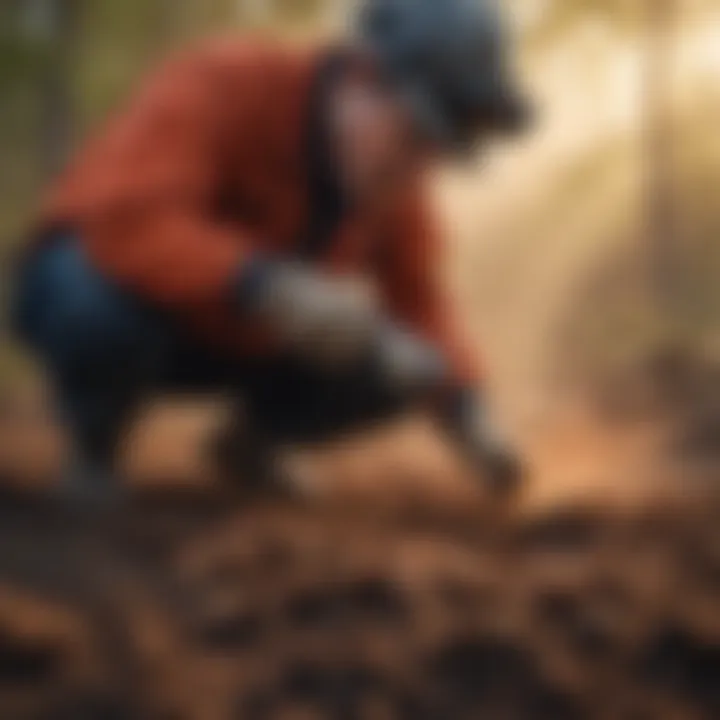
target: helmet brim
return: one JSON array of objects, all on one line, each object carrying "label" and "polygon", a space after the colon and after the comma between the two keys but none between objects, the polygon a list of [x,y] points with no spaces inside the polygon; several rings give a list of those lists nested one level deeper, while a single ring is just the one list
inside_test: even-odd
[{"label": "helmet brim", "polygon": [[525,133],[533,125],[534,113],[531,104],[522,94],[510,92],[499,94],[489,102],[485,102],[462,113],[453,112],[438,98],[432,93],[419,86],[404,88],[401,93],[419,131],[440,149],[455,155],[464,156],[470,153],[478,142],[487,135],[516,136]]}]

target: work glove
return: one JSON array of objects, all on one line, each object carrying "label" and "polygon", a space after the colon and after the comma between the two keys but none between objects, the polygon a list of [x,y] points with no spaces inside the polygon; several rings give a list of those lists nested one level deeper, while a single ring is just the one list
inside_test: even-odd
[{"label": "work glove", "polygon": [[431,400],[446,384],[449,373],[449,369],[443,355],[432,345],[415,334],[395,324],[384,322],[378,326],[374,347],[374,362],[383,382],[399,396],[411,400]]},{"label": "work glove", "polygon": [[496,495],[512,494],[523,481],[524,468],[509,439],[494,420],[486,404],[469,389],[458,387],[452,376],[451,369],[442,354],[432,345],[420,337],[395,325],[384,323],[378,331],[376,350],[376,362],[384,382],[395,391],[397,395],[428,409],[439,419],[443,429],[455,446]]},{"label": "work glove", "polygon": [[446,400],[444,409],[441,413],[441,420],[462,454],[485,481],[494,494],[503,496],[511,494],[518,490],[524,479],[525,470],[521,459],[507,435],[495,421],[484,402],[467,389],[455,390],[450,400]]},{"label": "work glove", "polygon": [[375,341],[380,314],[378,301],[369,285],[356,278],[335,276],[318,272],[300,263],[254,260],[244,270],[236,293],[244,310],[267,325],[275,334],[282,344],[301,358],[328,369],[340,369],[355,364],[369,352]]}]

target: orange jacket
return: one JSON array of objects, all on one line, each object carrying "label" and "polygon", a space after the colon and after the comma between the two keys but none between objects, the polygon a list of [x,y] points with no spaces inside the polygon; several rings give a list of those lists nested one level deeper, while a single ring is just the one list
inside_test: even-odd
[{"label": "orange jacket", "polygon": [[[49,197],[41,217],[41,229],[59,226],[76,229],[96,266],[124,286],[175,313],[194,333],[219,346],[258,353],[263,329],[249,327],[232,306],[229,290],[244,258],[254,252],[291,256],[308,225],[310,210],[307,141],[308,107],[312,84],[324,53],[232,41],[193,50],[168,63],[100,137],[89,144]],[[371,273],[378,281],[391,316],[410,325],[446,351],[463,380],[475,373],[450,327],[436,279],[438,245],[427,204],[418,191],[406,199],[382,225],[370,227],[366,217],[347,217],[317,263],[330,271]]]}]

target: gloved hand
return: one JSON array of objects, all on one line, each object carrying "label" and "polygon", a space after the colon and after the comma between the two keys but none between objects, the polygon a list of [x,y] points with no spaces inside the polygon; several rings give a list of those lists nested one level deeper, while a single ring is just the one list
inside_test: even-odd
[{"label": "gloved hand", "polygon": [[511,495],[524,480],[524,470],[521,461],[509,439],[493,420],[486,405],[469,389],[454,386],[449,367],[443,355],[430,343],[398,326],[385,322],[378,329],[375,348],[375,365],[384,383],[407,401],[416,401],[419,406],[429,408],[440,419],[444,429],[462,454],[486,482],[495,495]]},{"label": "gloved hand", "polygon": [[254,260],[243,272],[236,294],[240,298],[242,308],[268,325],[284,345],[307,360],[328,368],[340,368],[351,365],[368,353],[376,338],[380,315],[377,299],[368,285],[355,278],[339,277],[321,273],[300,263]]},{"label": "gloved hand", "polygon": [[521,459],[507,436],[493,420],[484,403],[467,390],[459,390],[446,408],[443,419],[446,428],[465,456],[473,466],[486,481],[493,492],[498,495],[508,495],[517,491],[524,480],[525,470]]},{"label": "gloved hand", "polygon": [[375,363],[384,383],[402,397],[419,400],[432,398],[435,393],[446,384],[449,370],[442,354],[433,346],[414,334],[396,325],[385,322],[378,328],[375,343]]}]

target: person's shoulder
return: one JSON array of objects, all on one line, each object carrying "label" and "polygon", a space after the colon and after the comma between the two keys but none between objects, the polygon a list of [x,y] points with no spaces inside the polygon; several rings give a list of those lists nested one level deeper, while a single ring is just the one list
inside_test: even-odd
[{"label": "person's shoulder", "polygon": [[175,62],[179,65],[190,66],[216,75],[254,77],[266,81],[294,75],[312,66],[323,53],[323,49],[314,45],[310,46],[293,42],[270,38],[239,35],[235,34],[206,39],[182,50],[175,56]]}]

